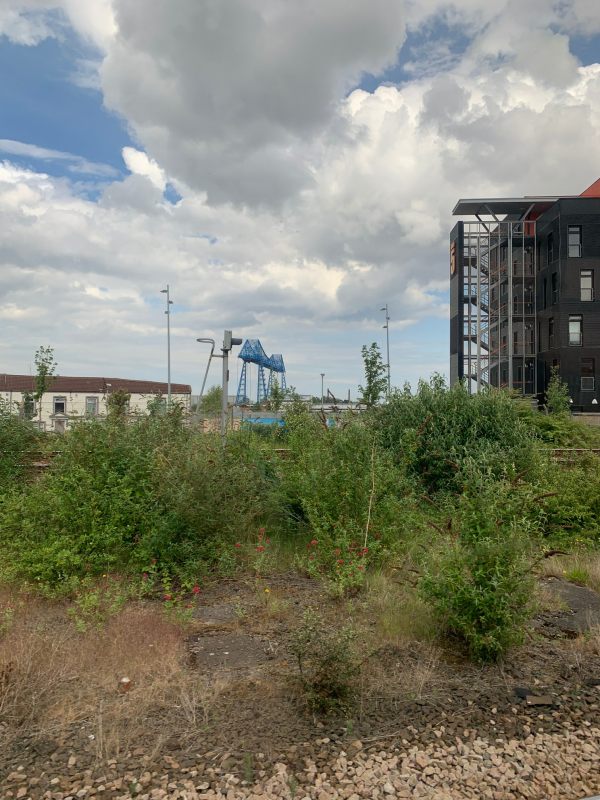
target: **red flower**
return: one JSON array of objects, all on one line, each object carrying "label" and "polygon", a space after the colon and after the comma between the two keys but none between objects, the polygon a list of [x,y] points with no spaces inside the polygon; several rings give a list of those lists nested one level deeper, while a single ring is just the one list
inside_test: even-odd
[{"label": "red flower", "polygon": [[338,559],[336,563],[339,565],[343,565],[344,564],[344,560],[342,559]]},{"label": "red flower", "polygon": [[338,556],[341,554],[341,550],[340,548],[336,548],[334,551],[334,553],[337,557]]},{"label": "red flower", "polygon": [[241,547],[241,543],[237,542],[234,545],[234,547],[239,548]]},{"label": "red flower", "polygon": [[265,549],[265,547],[261,545],[258,545],[256,548],[257,551],[260,552],[264,551]]},{"label": "red flower", "polygon": [[364,565],[359,565],[357,568],[358,570],[363,571],[364,571]]},{"label": "red flower", "polygon": [[317,546],[318,542],[316,539],[312,539],[310,542],[310,545],[313,546]]},{"label": "red flower", "polygon": [[369,549],[366,547],[365,547],[360,550],[361,555],[366,555],[368,553]]},{"label": "red flower", "polygon": [[157,561],[155,558],[151,560],[151,564],[154,565],[158,562]]},{"label": "red flower", "polygon": [[163,597],[164,601],[171,601],[172,599],[172,595],[167,593]]},{"label": "red flower", "polygon": [[192,589],[193,594],[198,595],[200,592],[201,594],[201,589],[196,583]]},{"label": "red flower", "polygon": [[149,577],[147,572],[144,572],[142,576],[142,578],[144,581],[148,580],[148,576]]}]

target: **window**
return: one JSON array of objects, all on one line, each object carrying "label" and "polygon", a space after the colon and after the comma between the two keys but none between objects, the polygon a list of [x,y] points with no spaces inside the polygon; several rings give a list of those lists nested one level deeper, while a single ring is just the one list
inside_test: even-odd
[{"label": "window", "polygon": [[582,315],[569,315],[569,346],[582,346]]},{"label": "window", "polygon": [[554,260],[554,256],[553,233],[549,233],[547,241],[547,264],[551,264]]},{"label": "window", "polygon": [[568,226],[568,257],[581,257],[582,251],[582,231],[581,226]]},{"label": "window", "polygon": [[66,414],[66,397],[62,396],[55,396],[53,403],[53,414]]},{"label": "window", "polygon": [[24,393],[23,398],[22,409],[23,415],[27,420],[32,420],[36,413],[36,404],[34,399],[32,395],[28,393]]},{"label": "window", "polygon": [[554,272],[551,277],[551,281],[552,303],[553,305],[558,303],[558,273]]},{"label": "window", "polygon": [[581,301],[594,301],[593,273],[593,270],[580,270],[580,297]]},{"label": "window", "polygon": [[554,319],[549,317],[548,324],[549,346],[549,350],[555,347],[554,338]]},{"label": "window", "polygon": [[582,391],[593,391],[595,388],[595,358],[581,358],[581,377],[580,386]]},{"label": "window", "polygon": [[543,282],[543,308],[546,309],[547,307],[547,279],[548,278],[544,277]]},{"label": "window", "polygon": [[99,402],[98,397],[88,396],[85,402],[85,411],[86,415],[91,416],[96,416],[98,413]]}]

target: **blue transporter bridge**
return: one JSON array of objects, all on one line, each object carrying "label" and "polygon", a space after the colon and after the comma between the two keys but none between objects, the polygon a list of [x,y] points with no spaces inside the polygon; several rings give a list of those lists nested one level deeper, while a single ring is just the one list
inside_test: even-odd
[{"label": "blue transporter bridge", "polygon": [[[250,403],[247,389],[249,364],[257,364],[257,391],[256,402],[260,404],[269,398],[275,378],[279,375],[279,383],[282,389],[286,389],[285,365],[281,354],[275,354],[269,357],[264,350],[259,339],[246,339],[238,356],[243,362],[236,398],[236,405],[242,405]],[[269,371],[268,380],[265,371]]]}]

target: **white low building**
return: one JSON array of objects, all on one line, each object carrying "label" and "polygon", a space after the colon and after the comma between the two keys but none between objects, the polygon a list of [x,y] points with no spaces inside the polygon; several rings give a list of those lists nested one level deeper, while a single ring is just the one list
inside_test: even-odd
[{"label": "white low building", "polygon": [[[167,383],[153,381],[133,380],[117,378],[56,376],[52,378],[48,391],[44,393],[39,403],[35,402],[26,409],[27,398],[35,392],[35,376],[0,374],[0,398],[8,404],[14,412],[29,416],[45,431],[63,432],[74,421],[89,417],[106,417],[109,394],[119,391],[129,394],[129,415],[139,415],[148,413],[148,403],[155,403],[157,399],[166,401],[168,387]],[[171,399],[186,411],[191,409],[191,386],[183,384],[171,384]]]}]

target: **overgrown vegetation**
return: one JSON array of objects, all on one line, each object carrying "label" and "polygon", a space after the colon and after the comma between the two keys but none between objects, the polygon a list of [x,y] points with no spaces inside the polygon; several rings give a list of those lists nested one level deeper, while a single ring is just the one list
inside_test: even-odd
[{"label": "overgrown vegetation", "polygon": [[311,709],[318,712],[329,712],[343,709],[350,702],[360,666],[353,644],[356,635],[349,626],[339,629],[332,629],[319,614],[312,609],[308,609],[303,616],[302,622],[292,637],[290,648],[297,660],[298,668],[304,694]]},{"label": "overgrown vegetation", "polygon": [[[278,568],[281,552],[302,573],[321,578],[336,599],[356,595],[380,572],[393,573],[398,597],[410,597],[413,609],[427,616],[425,628],[460,641],[474,660],[495,660],[522,639],[532,606],[534,575],[542,553],[557,547],[575,557],[598,546],[600,531],[600,478],[594,454],[561,464],[552,458],[551,447],[592,447],[599,436],[563,413],[540,414],[498,390],[470,396],[461,385],[449,389],[439,377],[395,392],[384,406],[374,397],[366,414],[342,414],[332,429],[297,398],[285,404],[283,429],[232,431],[225,449],[217,437],[202,433],[175,408],[140,419],[128,418],[126,398],[115,397],[106,420],[79,421],[61,440],[61,451],[45,474],[33,480],[25,472],[26,457],[51,439],[0,407],[0,579],[7,584],[31,586],[46,594],[75,596],[76,622],[87,629],[133,593],[161,596],[166,606],[178,609],[207,575],[244,573],[263,578]],[[109,581],[112,593],[97,593],[97,582]],[[315,696],[341,693],[332,687],[314,690]],[[402,629],[388,620],[386,630]]]}]

